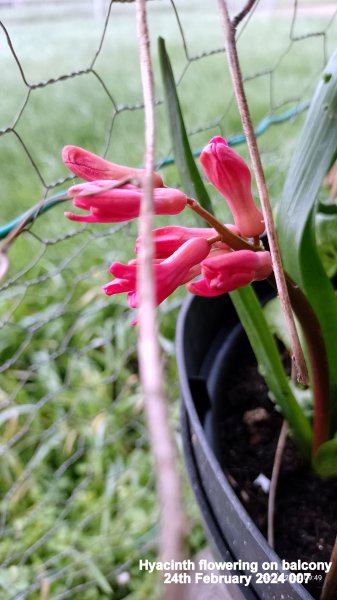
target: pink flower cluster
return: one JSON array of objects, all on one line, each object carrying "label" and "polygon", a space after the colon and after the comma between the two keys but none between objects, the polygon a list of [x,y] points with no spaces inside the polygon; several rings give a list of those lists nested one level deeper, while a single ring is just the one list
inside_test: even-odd
[{"label": "pink flower cluster", "polygon": [[[231,291],[254,281],[264,279],[270,275],[272,268],[270,255],[268,251],[233,250],[223,242],[215,230],[210,228],[192,228],[177,226],[168,226],[154,230],[155,257],[153,266],[156,284],[156,300],[158,305],[179,286],[185,284],[193,294],[204,296],[215,296]],[[63,151],[63,161],[73,173],[87,181],[69,188],[68,194],[75,207],[85,210],[87,214],[64,213],[70,220],[103,223],[125,221],[139,217],[142,194],[142,188],[135,184],[141,181],[142,170],[114,164],[78,147],[66,146]],[[214,137],[201,153],[200,162],[208,179],[226,199],[234,218],[235,224],[225,226],[235,234],[247,238],[256,238],[264,232],[264,223],[261,213],[256,207],[252,196],[250,171],[243,159],[231,149],[222,137]],[[138,308],[137,279],[139,238],[135,248],[135,257],[127,265],[117,262],[111,264],[110,271],[114,276],[114,280],[103,287],[106,295],[127,292],[129,307]],[[158,173],[154,173],[154,212],[159,215],[177,215],[187,206],[189,200],[184,193],[177,189],[165,187],[161,177]]]}]

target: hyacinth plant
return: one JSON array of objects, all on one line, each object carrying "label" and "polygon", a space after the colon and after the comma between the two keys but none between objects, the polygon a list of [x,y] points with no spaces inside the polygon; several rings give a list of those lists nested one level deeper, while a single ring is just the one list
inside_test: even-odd
[{"label": "hyacinth plant", "polygon": [[[300,401],[302,389],[294,384],[286,374],[272,333],[250,283],[266,279],[275,287],[271,256],[261,240],[265,227],[261,211],[257,208],[252,193],[250,169],[241,156],[220,136],[213,137],[200,154],[200,163],[205,176],[227,203],[233,216],[234,224],[225,224],[214,216],[209,198],[191,155],[167,54],[163,42],[160,49],[175,156],[180,155],[183,190],[166,187],[160,174],[154,172],[154,212],[158,215],[177,216],[183,211],[192,210],[205,222],[198,227],[185,227],[177,223],[153,230],[155,254],[153,265],[157,306],[184,284],[190,293],[201,296],[212,297],[229,292],[255,352],[260,370],[302,453],[310,460],[315,471],[322,476],[337,476],[337,367],[335,343],[337,336],[337,302],[335,293],[318,255],[315,237],[316,198],[324,176],[333,162],[336,145],[336,120],[331,124],[331,114],[335,114],[337,98],[337,56],[332,58],[315,94],[288,176],[278,212],[278,226],[284,263],[287,269],[286,280],[292,308],[301,328],[312,400],[312,410],[307,410]],[[89,223],[110,223],[127,221],[139,217],[142,197],[142,170],[116,165],[81,148],[67,145],[63,151],[64,164],[76,175],[87,181],[69,188],[68,196],[82,213],[65,212],[67,219]],[[135,242],[135,254],[126,265],[115,261],[109,269],[114,278],[102,288],[107,295],[126,293],[129,307],[136,310],[139,305],[137,278],[139,263],[139,238]]]}]

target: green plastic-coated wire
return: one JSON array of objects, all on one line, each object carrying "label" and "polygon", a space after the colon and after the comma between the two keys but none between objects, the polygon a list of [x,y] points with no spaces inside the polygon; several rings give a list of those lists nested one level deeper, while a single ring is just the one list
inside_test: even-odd
[{"label": "green plastic-coated wire", "polygon": [[[277,125],[290,120],[305,111],[309,108],[310,102],[308,101],[277,115],[269,115],[263,118],[254,130],[256,137],[261,136],[272,125]],[[243,134],[238,134],[232,136],[225,141],[232,147],[246,143],[246,136]],[[167,157],[166,159],[156,165],[156,168],[160,167],[160,168],[172,165],[175,161],[174,157]],[[192,152],[194,157],[200,156],[203,148],[199,148]]]},{"label": "green plastic-coated wire", "polygon": [[[27,218],[26,224],[33,222],[37,217],[46,212],[61,202],[67,200],[67,191],[65,190],[48,198],[40,207],[28,210],[6,224],[0,228],[0,239],[4,239],[9,234]],[[288,121],[308,109],[310,102],[306,102],[277,115],[268,115],[262,119],[255,129],[255,135],[259,138],[270,126],[280,124]],[[246,138],[244,134],[234,135],[227,139],[228,145],[233,146],[241,145],[246,142]],[[164,160],[157,163],[156,168],[163,168],[174,164],[175,160],[173,156],[169,156]],[[202,148],[193,150],[193,156],[197,157],[202,153]]]},{"label": "green plastic-coated wire", "polygon": [[40,207],[28,210],[18,216],[0,228],[0,239],[4,238],[22,222],[27,219],[26,224],[32,222],[40,215],[46,212],[57,204],[61,201],[67,200],[67,191],[65,190],[48,198]]}]

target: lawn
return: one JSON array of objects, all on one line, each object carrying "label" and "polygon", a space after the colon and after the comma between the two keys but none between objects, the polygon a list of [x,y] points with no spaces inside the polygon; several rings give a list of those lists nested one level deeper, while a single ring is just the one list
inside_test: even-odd
[{"label": "lawn", "polygon": [[[0,598],[4,600],[80,598],[86,600],[125,598],[134,600],[159,599],[156,578],[138,571],[138,558],[154,558],[158,523],[151,458],[143,416],[143,403],[137,373],[136,334],[124,297],[105,298],[100,287],[109,280],[108,266],[114,260],[127,260],[133,250],[136,225],[83,227],[63,218],[64,204],[38,218],[9,249],[10,270],[1,287],[0,304],[2,364],[0,368],[0,511]],[[113,3],[104,40],[95,60],[102,36],[103,22],[86,13],[66,12],[56,7],[51,17],[21,7],[3,9],[3,19],[27,82],[23,78],[1,30],[0,37],[2,84],[0,94],[1,226],[43,198],[66,188],[68,174],[59,157],[64,144],[80,145],[116,161],[138,166],[143,163],[143,115],[135,31],[134,4]],[[164,108],[156,45],[159,34],[166,39],[193,148],[198,149],[215,133],[229,137],[242,132],[230,86],[215,2],[177,1],[183,40],[171,2],[148,2],[157,95],[157,160],[163,161],[172,155]],[[293,13],[291,9],[278,13],[257,11],[240,34],[239,47],[248,96],[255,125],[266,115],[281,114],[308,100],[336,37],[337,23],[328,15],[310,17],[299,14],[292,28]],[[269,127],[259,140],[273,204],[277,203],[285,172],[303,116]],[[173,351],[175,318],[184,293],[178,292],[160,308],[161,337],[173,426],[179,442],[178,390]],[[185,483],[184,493],[189,516],[189,547],[193,552],[204,540],[189,488]],[[166,183],[180,185],[174,164],[161,169]],[[212,193],[219,214],[228,216],[219,197]],[[194,224],[193,216],[183,215],[184,222]]]}]

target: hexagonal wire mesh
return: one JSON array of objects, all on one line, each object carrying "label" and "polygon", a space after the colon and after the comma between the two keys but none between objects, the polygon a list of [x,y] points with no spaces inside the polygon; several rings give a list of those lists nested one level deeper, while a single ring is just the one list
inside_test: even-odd
[{"label": "hexagonal wire mesh", "polygon": [[[137,571],[137,559],[154,551],[157,519],[151,465],[138,386],[134,331],[123,299],[106,299],[101,291],[112,258],[124,259],[133,251],[135,224],[112,226],[81,226],[63,219],[64,204],[58,201],[50,211],[41,213],[53,194],[65,189],[71,179],[60,159],[62,145],[80,145],[118,162],[138,166],[143,161],[143,106],[138,66],[134,6],[126,2],[22,2],[5,4],[0,32],[2,75],[0,122],[1,190],[1,235],[4,239],[13,226],[10,221],[41,200],[39,211],[8,250],[10,269],[0,288],[1,333],[0,402],[0,486],[1,492],[0,599],[51,598],[156,598],[152,580]],[[272,198],[277,201],[289,159],[311,92],[331,51],[337,27],[333,3],[261,1],[240,28],[238,46],[253,119],[259,133],[262,156]],[[158,34],[166,39],[193,148],[201,147],[213,134],[220,134],[240,143],[241,128],[228,75],[216,2],[153,0],[148,4],[157,92],[157,158],[166,182],[175,185],[178,179],[170,149],[155,42]],[[180,303],[179,295],[162,309],[163,346],[170,351],[174,334],[174,315],[170,310]],[[218,211],[223,210],[220,198],[214,197]]]}]

